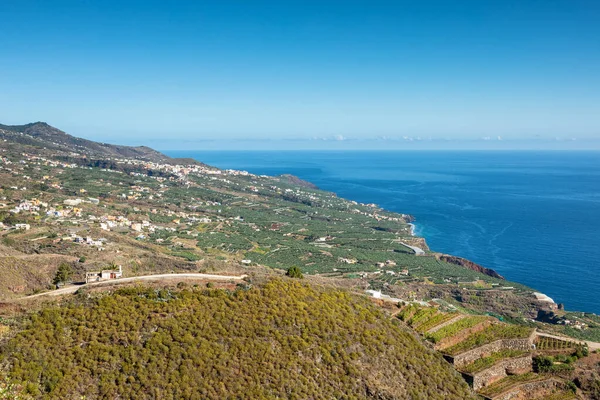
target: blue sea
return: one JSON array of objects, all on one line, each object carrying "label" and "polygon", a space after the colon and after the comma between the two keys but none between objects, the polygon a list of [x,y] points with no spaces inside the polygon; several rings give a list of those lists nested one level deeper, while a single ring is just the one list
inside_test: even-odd
[{"label": "blue sea", "polygon": [[600,152],[443,152],[437,151],[423,152],[330,152],[324,151],[222,152],[216,151],[198,152],[170,151],[168,155],[180,157],[185,156],[222,168],[242,169],[257,174],[275,175],[289,173],[314,183],[322,189],[334,192],[342,197],[366,203],[375,203],[388,210],[411,214],[416,217],[416,234],[424,237],[433,250],[464,257],[495,270],[510,280],[525,284],[550,296],[558,303],[564,303],[567,309],[600,313]]}]

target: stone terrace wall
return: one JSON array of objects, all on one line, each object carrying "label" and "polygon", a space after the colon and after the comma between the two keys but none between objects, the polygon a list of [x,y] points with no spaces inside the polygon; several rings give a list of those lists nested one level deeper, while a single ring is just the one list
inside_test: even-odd
[{"label": "stone terrace wall", "polygon": [[489,385],[496,381],[505,377],[511,374],[520,374],[532,371],[532,358],[530,354],[526,356],[518,357],[503,360],[489,368],[473,374],[467,379],[475,391],[477,391],[484,387]]},{"label": "stone terrace wall", "polygon": [[512,387],[507,391],[492,397],[485,397],[486,399],[495,400],[528,400],[534,398],[542,398],[553,393],[556,389],[565,389],[565,385],[560,381],[551,377],[550,379],[526,383]]},{"label": "stone terrace wall", "polygon": [[489,356],[493,353],[508,349],[524,351],[529,351],[532,349],[533,337],[517,339],[501,339],[468,351],[464,352],[453,357],[447,357],[454,365],[458,369],[480,358]]}]

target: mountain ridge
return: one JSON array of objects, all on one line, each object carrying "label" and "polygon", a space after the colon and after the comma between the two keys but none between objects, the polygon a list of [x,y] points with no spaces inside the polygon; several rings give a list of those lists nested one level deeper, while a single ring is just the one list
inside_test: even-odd
[{"label": "mountain ridge", "polygon": [[57,151],[63,151],[69,153],[79,153],[91,157],[115,157],[132,158],[154,162],[161,162],[173,164],[191,164],[202,165],[202,163],[192,159],[187,158],[183,159],[176,158],[172,158],[147,146],[129,146],[103,143],[77,137],[72,135],[52,126],[45,122],[40,121],[19,125],[8,125],[0,124],[0,139],[10,139],[25,145],[44,147]]}]

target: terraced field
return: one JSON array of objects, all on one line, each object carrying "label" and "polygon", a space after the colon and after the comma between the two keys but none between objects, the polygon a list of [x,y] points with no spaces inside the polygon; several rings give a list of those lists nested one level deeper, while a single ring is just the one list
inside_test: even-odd
[{"label": "terraced field", "polygon": [[479,391],[480,395],[487,399],[496,399],[513,398],[512,393],[516,391],[516,387],[536,387],[538,394],[528,396],[529,399],[542,399],[547,400],[550,398],[556,400],[564,400],[576,398],[575,394],[571,391],[567,389],[565,384],[559,380],[545,376],[533,373],[509,376]]},{"label": "terraced field", "polygon": [[[529,372],[535,367],[532,363],[534,330],[529,327],[504,323],[490,316],[461,314],[455,311],[444,311],[437,307],[429,307],[414,303],[404,305],[397,317],[435,345],[448,358],[454,363],[455,367],[484,398],[491,399],[520,398],[536,398],[530,392],[534,387],[545,399],[560,400],[576,398],[574,393],[566,382],[551,374]],[[568,351],[569,347],[546,340],[539,343],[542,349],[536,349],[536,355],[547,350],[554,351],[559,349]],[[439,344],[452,343],[444,347]]]},{"label": "terraced field", "polygon": [[502,339],[523,339],[529,337],[533,331],[532,329],[528,327],[497,323],[489,326],[482,331],[473,334],[469,336],[464,340],[451,347],[444,349],[443,353],[453,356],[455,356],[459,354],[493,342]]},{"label": "terraced field", "polygon": [[505,349],[498,352],[493,353],[489,356],[477,359],[473,362],[459,369],[462,372],[469,373],[473,374],[484,370],[491,367],[501,360],[511,358],[522,356],[529,353],[524,351],[508,349]]},{"label": "terraced field", "polygon": [[438,330],[433,333],[428,333],[425,337],[435,343],[438,343],[444,339],[454,336],[466,330],[474,327],[491,320],[489,317],[481,316],[469,316],[459,320],[452,324],[446,326]]}]

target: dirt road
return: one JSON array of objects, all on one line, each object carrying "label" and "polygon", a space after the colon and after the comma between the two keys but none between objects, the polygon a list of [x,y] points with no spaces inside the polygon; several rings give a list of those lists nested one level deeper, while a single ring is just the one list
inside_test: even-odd
[{"label": "dirt road", "polygon": [[18,301],[31,299],[44,296],[57,296],[74,293],[81,288],[104,286],[139,281],[145,281],[171,279],[176,280],[187,280],[200,279],[205,280],[228,281],[232,280],[239,281],[246,277],[246,275],[233,276],[196,273],[183,273],[179,274],[167,274],[149,275],[123,278],[100,282],[96,282],[85,284],[68,286],[55,290],[25,297],[15,300]]}]

